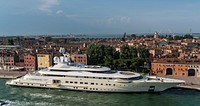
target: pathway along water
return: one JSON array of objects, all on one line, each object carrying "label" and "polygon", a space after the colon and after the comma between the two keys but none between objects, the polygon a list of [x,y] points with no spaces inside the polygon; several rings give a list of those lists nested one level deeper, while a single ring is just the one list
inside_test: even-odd
[{"label": "pathway along water", "polygon": [[0,101],[3,101],[9,104],[4,105],[6,106],[199,106],[200,104],[200,93],[199,91],[191,90],[177,89],[173,89],[167,90],[159,94],[137,93],[129,93],[131,94],[123,93],[102,93],[86,92],[82,92],[63,90],[50,90],[46,89],[28,88],[13,87],[6,85],[5,84],[6,80],[2,79],[0,79]]}]

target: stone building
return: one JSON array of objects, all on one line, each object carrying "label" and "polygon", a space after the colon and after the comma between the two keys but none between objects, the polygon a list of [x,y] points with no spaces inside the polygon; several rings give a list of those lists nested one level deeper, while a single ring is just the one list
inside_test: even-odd
[{"label": "stone building", "polygon": [[186,76],[190,77],[188,76],[200,77],[200,61],[198,60],[184,60],[172,59],[162,60],[164,59],[161,60],[153,61],[151,64],[152,73],[156,75],[163,76]]}]

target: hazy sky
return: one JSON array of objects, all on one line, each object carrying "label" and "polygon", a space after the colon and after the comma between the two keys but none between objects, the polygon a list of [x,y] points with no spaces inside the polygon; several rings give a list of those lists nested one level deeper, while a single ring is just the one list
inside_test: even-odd
[{"label": "hazy sky", "polygon": [[70,33],[95,34],[118,34],[126,32],[129,33],[151,33],[157,31],[163,33],[189,33],[191,28],[193,32],[200,32],[200,0],[0,0],[0,36],[5,35],[18,35],[41,34],[66,34]]}]

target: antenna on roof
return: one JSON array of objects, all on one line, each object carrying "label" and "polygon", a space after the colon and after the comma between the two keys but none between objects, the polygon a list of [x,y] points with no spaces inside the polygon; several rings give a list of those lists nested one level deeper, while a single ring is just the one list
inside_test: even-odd
[{"label": "antenna on roof", "polygon": [[190,34],[192,37],[192,29],[190,27]]}]

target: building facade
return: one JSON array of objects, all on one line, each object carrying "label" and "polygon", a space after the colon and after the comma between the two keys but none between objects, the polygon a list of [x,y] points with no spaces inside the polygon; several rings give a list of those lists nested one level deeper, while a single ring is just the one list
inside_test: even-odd
[{"label": "building facade", "polygon": [[73,61],[76,63],[85,64],[87,64],[87,55],[85,54],[73,54],[70,56],[72,60]]},{"label": "building facade", "polygon": [[15,61],[17,57],[13,54],[9,53],[5,54],[4,52],[4,54],[0,54],[0,64],[3,65],[10,66],[14,66],[15,65]]},{"label": "building facade", "polygon": [[39,70],[47,68],[51,66],[52,66],[52,56],[53,55],[44,53],[40,53],[38,54],[37,55],[37,62],[38,68],[37,66],[38,70]]},{"label": "building facade", "polygon": [[36,55],[27,54],[29,55],[25,55],[24,58],[24,66],[26,70],[32,71],[36,71],[37,69],[37,59]]},{"label": "building facade", "polygon": [[200,62],[196,61],[198,62],[190,61],[186,61],[182,60],[184,61],[171,61],[165,62],[167,61],[153,62],[151,64],[151,69],[153,74],[161,76],[188,76],[188,77],[192,76],[196,77],[200,77]]}]

